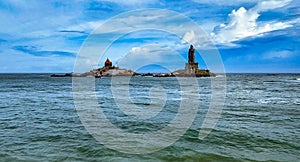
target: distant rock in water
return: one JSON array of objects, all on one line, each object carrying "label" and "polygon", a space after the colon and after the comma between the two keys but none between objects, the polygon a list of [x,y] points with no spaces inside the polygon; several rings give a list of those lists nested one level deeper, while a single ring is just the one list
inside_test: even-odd
[{"label": "distant rock in water", "polygon": [[90,76],[101,77],[105,76],[109,77],[114,76],[131,76],[135,74],[136,73],[131,70],[124,69],[120,69],[119,67],[112,66],[112,62],[107,58],[103,67],[101,68],[95,69],[88,72],[81,74],[84,76]]},{"label": "distant rock in water", "polygon": [[[185,69],[181,70],[177,70],[173,72],[169,73],[154,74],[150,73],[142,74],[137,73],[131,70],[124,69],[120,69],[119,67],[112,66],[112,62],[107,58],[105,62],[103,67],[91,70],[91,71],[80,74],[66,73],[68,74],[52,74],[51,77],[80,77],[93,76],[97,78],[105,77],[118,76],[129,76],[138,75],[143,76],[164,77],[213,77],[217,76],[213,73],[212,73],[207,69],[199,69],[198,66],[198,62],[195,62],[195,53],[194,55],[195,50],[193,46],[194,45],[191,45],[188,52],[188,61],[185,65]],[[299,77],[297,80],[300,79]]]},{"label": "distant rock in water", "polygon": [[180,77],[214,77],[217,75],[213,73],[212,73],[207,69],[199,69],[198,66],[198,62],[195,62],[195,50],[193,46],[194,45],[190,45],[190,47],[188,53],[188,61],[189,62],[185,63],[185,69],[179,70],[174,71],[170,73],[160,74],[153,75],[156,77],[175,77],[173,76]]},{"label": "distant rock in water", "polygon": [[52,74],[49,76],[54,77],[72,77],[72,73],[68,73],[64,74]]},{"label": "distant rock in water", "polygon": [[198,62],[195,62],[195,50],[193,46],[194,45],[190,45],[190,47],[188,53],[188,61],[189,62],[185,63],[185,69],[173,71],[174,72],[163,74],[158,74],[154,76],[159,77],[174,77],[172,76],[181,77],[213,77],[217,76],[213,73],[212,73],[207,69],[199,69],[198,66]]},{"label": "distant rock in water", "polygon": [[131,76],[137,74],[131,70],[124,69],[120,69],[119,67],[112,66],[112,62],[108,59],[107,58],[103,67],[91,70],[91,71],[80,74],[69,73],[65,74],[52,74],[51,77],[80,77],[93,76],[97,78],[105,77],[118,76]]}]

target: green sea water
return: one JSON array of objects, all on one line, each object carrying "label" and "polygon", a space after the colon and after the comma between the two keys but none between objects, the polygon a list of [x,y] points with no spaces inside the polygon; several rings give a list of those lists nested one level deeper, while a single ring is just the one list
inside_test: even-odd
[{"label": "green sea water", "polygon": [[[199,109],[192,125],[175,143],[161,150],[147,154],[125,154],[107,147],[90,135],[80,119],[74,105],[74,99],[72,93],[72,78],[51,78],[49,74],[0,74],[0,161],[231,161],[300,161],[300,74],[227,74],[226,79],[226,99],[221,116],[210,134],[202,140],[198,139],[198,134],[211,101],[211,83],[210,78],[197,78],[200,98],[189,104],[199,103]],[[97,100],[112,123],[124,131],[136,133],[147,133],[159,130],[165,127],[171,119],[175,117],[182,99],[180,95],[180,87],[176,78],[133,77],[128,85],[117,85],[120,91],[129,86],[130,102],[143,108],[151,104],[151,96],[149,92],[152,86],[159,86],[166,90],[167,96],[165,105],[160,114],[146,121],[134,120],[120,112],[111,92],[111,78],[97,78],[95,84]],[[112,134],[111,139],[119,140]],[[127,101],[124,99],[125,106]]]}]

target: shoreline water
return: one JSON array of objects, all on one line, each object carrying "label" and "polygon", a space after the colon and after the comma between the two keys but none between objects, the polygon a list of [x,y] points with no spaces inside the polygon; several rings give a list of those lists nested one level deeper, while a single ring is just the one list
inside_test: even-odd
[{"label": "shoreline water", "polygon": [[[157,161],[174,160],[240,161],[296,161],[300,159],[299,154],[300,142],[298,138],[300,133],[298,128],[299,124],[300,86],[299,82],[300,74],[232,74],[226,75],[227,85],[226,101],[220,118],[212,132],[203,140],[198,140],[197,136],[210,102],[210,79],[197,78],[200,90],[200,99],[196,101],[200,103],[199,110],[194,122],[187,132],[175,143],[169,147],[151,154],[141,155],[128,155],[109,149],[93,138],[83,126],[76,112],[72,95],[72,78],[52,78],[47,74],[0,74],[0,100],[1,104],[0,115],[1,145],[0,150],[1,160],[27,160],[31,161],[52,160],[76,160],[80,161],[87,160],[93,161],[102,160],[153,160]],[[111,121],[119,127],[130,132],[146,133],[152,130],[157,130],[163,127],[176,113],[181,100],[176,78],[134,77],[128,93],[132,96],[131,101],[145,109],[150,103],[149,99],[155,99],[155,93],[153,98],[148,94],[152,86],[160,86],[166,89],[167,97],[166,106],[162,114],[148,121],[140,121],[131,119],[120,112],[114,103],[114,99],[110,91],[111,79],[95,79],[96,93],[99,104]],[[120,84],[117,88],[125,89],[127,85]]]}]

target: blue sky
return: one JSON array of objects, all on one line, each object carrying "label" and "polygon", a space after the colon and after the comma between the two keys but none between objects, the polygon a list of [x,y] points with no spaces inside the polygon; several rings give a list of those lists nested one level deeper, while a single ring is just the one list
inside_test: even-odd
[{"label": "blue sky", "polygon": [[[219,0],[192,0],[188,1],[150,0],[145,1],[135,0],[93,0],[89,1],[79,0],[68,1],[14,0],[2,0],[0,4],[0,73],[33,73],[72,72],[77,55],[81,47],[92,31],[119,14],[133,10],[150,8],[167,9],[183,14],[199,25],[207,34],[219,51],[225,68],[225,72],[243,72],[280,73],[285,72],[300,73],[300,1],[296,0],[239,0],[235,1]],[[159,30],[144,30],[125,34],[113,43],[103,55],[99,54],[101,60],[92,66],[102,65],[104,60],[108,57],[117,65],[126,68],[136,68],[131,66],[137,64],[146,65],[157,64],[153,67],[167,66],[171,70],[184,68],[184,63],[189,45],[184,40],[193,41],[196,31],[187,31],[181,35],[177,35]],[[167,22],[161,18],[160,26],[167,26],[171,29],[180,27],[180,20],[169,18]],[[124,21],[129,24],[138,22],[147,27],[147,17],[129,17]],[[113,36],[103,30],[101,39],[95,40],[95,45]],[[202,68],[206,68],[204,60],[198,54],[196,58]],[[122,30],[122,26],[111,24],[110,30],[117,29]],[[161,13],[152,13],[158,17]],[[204,51],[206,47],[201,47]]]}]

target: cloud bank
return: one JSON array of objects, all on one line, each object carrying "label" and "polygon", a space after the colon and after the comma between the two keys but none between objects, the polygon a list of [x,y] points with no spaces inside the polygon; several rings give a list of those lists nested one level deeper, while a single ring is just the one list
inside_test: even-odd
[{"label": "cloud bank", "polygon": [[282,7],[286,5],[292,1],[290,0],[272,0],[268,1],[262,1],[258,2],[256,6],[253,7],[248,10],[242,6],[238,10],[234,10],[228,15],[228,19],[227,23],[223,23],[215,27],[211,35],[215,41],[217,43],[230,45],[232,42],[248,37],[256,36],[260,36],[267,32],[283,29],[293,26],[291,22],[283,22],[273,21],[263,22],[259,22],[258,19],[262,12]]},{"label": "cloud bank", "polygon": [[[114,63],[126,56],[123,60],[146,64],[168,62],[165,66],[172,66],[173,69],[184,66],[184,61],[170,60],[176,57],[170,53],[177,53],[185,58],[189,43],[196,44],[199,33],[197,29],[191,29],[187,30],[181,26],[182,21],[172,14],[165,16],[158,12],[151,14],[141,12],[141,16],[133,16],[121,19],[114,23],[110,24],[103,30],[91,33],[109,19],[121,13],[137,9],[148,8],[157,8],[171,10],[181,13],[190,18],[204,29],[206,33],[211,33],[211,37],[219,49],[227,69],[232,72],[238,70],[247,70],[259,71],[262,69],[253,70],[252,67],[263,67],[268,71],[272,71],[275,62],[278,68],[274,71],[280,70],[284,72],[286,68],[295,72],[299,72],[300,53],[299,42],[300,17],[299,9],[300,5],[299,0],[239,0],[235,1],[221,0],[162,1],[154,0],[145,1],[135,0],[98,0],[86,1],[82,0],[66,1],[59,0],[53,1],[38,1],[32,0],[24,2],[17,0],[0,1],[0,72],[49,72],[53,71],[68,72],[72,70],[76,54],[88,36],[93,33],[95,40],[93,45],[97,46],[105,41],[110,40],[117,34],[116,29],[123,30],[131,29],[135,31],[135,27],[129,25],[135,23],[137,27],[147,28],[151,20],[156,19],[157,29],[167,28],[179,32],[178,37],[171,33],[144,31],[129,34],[117,39],[105,54],[104,61],[108,56]],[[209,49],[204,40],[200,38],[201,44],[200,49]],[[94,60],[86,60],[97,66],[98,62]],[[161,47],[146,46],[150,44],[159,45]]]}]

